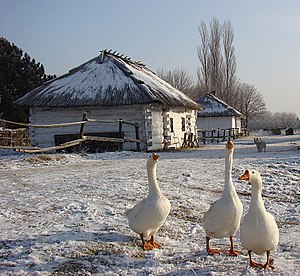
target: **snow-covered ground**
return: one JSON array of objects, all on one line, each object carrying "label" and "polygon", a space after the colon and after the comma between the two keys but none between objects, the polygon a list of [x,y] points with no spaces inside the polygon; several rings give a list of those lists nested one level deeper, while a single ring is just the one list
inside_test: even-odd
[{"label": "snow-covered ground", "polygon": [[[7,155],[3,150],[0,154],[0,275],[7,275],[254,275],[297,275],[300,270],[300,217],[300,152],[297,148],[300,142],[300,134],[289,136],[282,135],[276,136],[259,133],[267,142],[267,153],[258,153],[253,142],[253,136],[234,140],[235,146],[233,169],[234,181],[244,207],[244,212],[248,211],[250,196],[250,185],[237,179],[246,168],[255,168],[261,172],[263,179],[263,194],[266,208],[276,217],[280,233],[280,243],[278,249],[271,253],[276,268],[273,272],[249,268],[247,252],[239,244],[239,232],[236,236],[237,248],[244,253],[236,258],[224,255],[208,256],[205,251],[205,235],[202,226],[202,216],[212,202],[221,196],[224,182],[224,142],[202,146],[198,149],[169,152],[161,152],[157,172],[161,189],[171,202],[172,210],[165,224],[158,233],[157,240],[163,247],[150,252],[144,252],[140,246],[141,242],[136,234],[129,229],[126,217],[122,216],[126,209],[131,207],[147,194],[146,160],[150,153],[124,152],[91,154]],[[229,239],[212,239],[212,245],[225,251],[229,246]],[[254,260],[265,262],[265,256],[254,256]]]}]

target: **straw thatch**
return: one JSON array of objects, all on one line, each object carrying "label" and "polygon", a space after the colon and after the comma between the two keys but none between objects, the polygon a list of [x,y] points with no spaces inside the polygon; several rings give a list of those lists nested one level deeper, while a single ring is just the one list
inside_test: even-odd
[{"label": "straw thatch", "polygon": [[203,117],[201,118],[210,117],[232,117],[232,116],[244,118],[244,115],[223,101],[218,98],[214,95],[210,93],[208,93],[195,101],[200,104],[203,109],[199,111],[198,112],[198,117]]},{"label": "straw thatch", "polygon": [[123,106],[139,104],[159,103],[168,107],[185,107],[191,109],[200,109],[199,105],[184,94],[161,79],[157,76],[142,63],[131,61],[129,57],[124,57],[119,54],[112,53],[111,51],[103,50],[98,57],[94,58],[74,69],[70,70],[67,74],[45,83],[41,86],[35,89],[16,101],[16,104],[23,106],[36,107],[77,107],[88,106],[92,107],[99,106]]}]

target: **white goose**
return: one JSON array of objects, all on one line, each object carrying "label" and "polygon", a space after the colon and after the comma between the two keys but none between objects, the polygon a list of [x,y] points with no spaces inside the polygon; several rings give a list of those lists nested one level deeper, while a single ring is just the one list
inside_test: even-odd
[{"label": "white goose", "polygon": [[236,192],[232,179],[232,167],[234,146],[233,142],[229,140],[226,145],[225,150],[225,182],[224,189],[222,197],[213,203],[205,214],[203,218],[203,225],[206,235],[206,247],[207,253],[212,255],[220,253],[220,250],[211,248],[209,242],[211,238],[219,238],[230,237],[230,242],[231,244],[230,249],[227,254],[231,256],[236,256],[240,253],[234,250],[234,245],[233,238],[235,234],[239,227],[242,214],[243,208],[242,204]]},{"label": "white goose", "polygon": [[[145,250],[150,250],[154,248],[160,248],[161,246],[154,241],[154,236],[165,221],[171,209],[171,205],[169,201],[163,194],[160,189],[158,184],[156,175],[157,161],[159,157],[155,152],[150,157],[147,162],[147,171],[148,177],[149,191],[148,196],[125,213],[128,218],[130,228],[135,232],[141,236],[144,251]],[[151,238],[147,241],[145,240]]]},{"label": "white goose", "polygon": [[[271,214],[266,211],[262,197],[262,180],[261,176],[258,171],[254,170],[246,170],[242,176],[238,179],[249,181],[252,187],[251,199],[250,206],[248,212],[243,219],[242,224],[241,222],[240,237],[241,243],[244,248],[248,250],[250,261],[250,266],[268,269],[273,269],[270,258],[270,251],[276,248],[278,244],[279,240],[279,231],[276,222],[274,218]],[[267,260],[264,265],[252,261],[251,254],[253,252],[258,255],[263,255],[266,251],[267,255]]]}]

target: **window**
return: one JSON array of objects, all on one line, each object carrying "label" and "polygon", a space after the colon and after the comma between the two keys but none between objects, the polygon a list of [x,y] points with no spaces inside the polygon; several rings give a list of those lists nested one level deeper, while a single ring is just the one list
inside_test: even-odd
[{"label": "window", "polygon": [[181,118],[181,130],[184,131],[186,130],[185,118]]},{"label": "window", "polygon": [[173,132],[174,132],[174,123],[173,118],[170,118],[170,131]]}]

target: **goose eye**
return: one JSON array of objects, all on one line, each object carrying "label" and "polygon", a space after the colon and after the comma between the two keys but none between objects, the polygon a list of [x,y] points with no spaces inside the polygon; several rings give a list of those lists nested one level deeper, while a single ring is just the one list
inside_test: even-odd
[{"label": "goose eye", "polygon": [[252,171],[252,175],[253,174],[256,172]]}]

